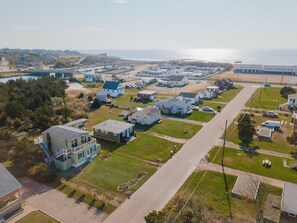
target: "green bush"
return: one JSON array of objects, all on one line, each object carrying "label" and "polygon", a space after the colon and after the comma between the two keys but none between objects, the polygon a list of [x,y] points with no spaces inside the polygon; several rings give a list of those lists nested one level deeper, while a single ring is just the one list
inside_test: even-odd
[{"label": "green bush", "polygon": [[28,176],[32,177],[34,179],[39,182],[44,183],[53,181],[55,178],[55,174],[54,172],[47,164],[43,163],[39,163],[31,167],[28,171]]}]

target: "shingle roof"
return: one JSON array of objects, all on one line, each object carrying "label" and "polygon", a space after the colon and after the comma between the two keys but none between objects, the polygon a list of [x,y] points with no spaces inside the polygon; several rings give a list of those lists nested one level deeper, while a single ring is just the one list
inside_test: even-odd
[{"label": "shingle roof", "polygon": [[104,89],[108,89],[115,90],[117,89],[120,83],[121,82],[111,81],[105,81],[104,85],[103,86]]},{"label": "shingle roof", "polygon": [[43,132],[43,134],[50,133],[51,136],[57,138],[64,140],[67,139],[72,139],[77,137],[83,134],[86,134],[90,132],[86,131],[77,128],[71,127],[64,125],[55,125],[57,126],[53,126]]},{"label": "shingle roof", "polygon": [[266,137],[271,138],[272,133],[272,129],[271,129],[264,127],[260,127],[258,134],[258,135],[262,137]]},{"label": "shingle roof", "polygon": [[133,124],[128,123],[109,119],[97,125],[93,126],[93,129],[98,130],[98,129],[101,130],[114,133],[120,133],[129,128],[133,127],[135,125]]},{"label": "shingle roof", "polygon": [[192,93],[188,92],[190,93],[186,92],[181,92],[180,95],[181,96],[188,98],[195,98],[197,95],[197,93]]},{"label": "shingle roof", "polygon": [[154,114],[160,113],[160,110],[156,109],[158,108],[152,107],[148,107],[144,109],[140,111],[140,112],[145,114],[149,116],[156,115]]},{"label": "shingle roof", "polygon": [[282,196],[281,206],[281,210],[287,213],[293,214],[297,215],[297,198],[296,200],[297,194],[297,184],[286,182],[284,184]]},{"label": "shingle roof", "polygon": [[180,75],[171,75],[167,77],[169,81],[182,81],[185,77],[186,76]]},{"label": "shingle roof", "polygon": [[66,126],[72,126],[78,124],[87,122],[88,120],[84,118],[80,118],[82,119],[78,119],[64,124]]},{"label": "shingle roof", "polygon": [[13,191],[14,191],[22,187],[22,186],[10,172],[1,164],[0,165],[0,198],[8,194]]}]

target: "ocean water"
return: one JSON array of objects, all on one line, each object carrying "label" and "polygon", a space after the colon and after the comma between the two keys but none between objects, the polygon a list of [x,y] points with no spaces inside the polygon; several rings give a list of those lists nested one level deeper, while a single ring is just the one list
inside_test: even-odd
[{"label": "ocean water", "polygon": [[97,54],[106,53],[110,56],[115,56],[126,59],[139,60],[160,61],[181,59],[198,60],[202,61],[219,62],[224,62],[233,63],[236,61],[241,61],[244,63],[260,64],[281,65],[297,65],[297,49],[261,49],[247,50],[225,49],[191,49],[169,50],[126,50],[113,50],[104,49],[100,50],[78,50],[82,53]]}]

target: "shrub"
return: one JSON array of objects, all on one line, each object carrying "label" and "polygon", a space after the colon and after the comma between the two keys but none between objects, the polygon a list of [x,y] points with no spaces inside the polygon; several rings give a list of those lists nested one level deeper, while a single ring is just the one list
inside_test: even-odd
[{"label": "shrub", "polygon": [[293,88],[288,86],[284,86],[280,91],[280,94],[283,96],[281,97],[288,98],[288,95],[291,94],[297,93],[295,92],[297,91]]},{"label": "shrub", "polygon": [[44,183],[53,181],[55,178],[55,174],[53,170],[47,164],[43,163],[39,163],[31,167],[28,171],[28,176],[32,177],[34,179],[39,182]]},{"label": "shrub", "polygon": [[287,137],[287,140],[290,144],[297,145],[297,132],[296,132],[291,135],[293,136]]}]

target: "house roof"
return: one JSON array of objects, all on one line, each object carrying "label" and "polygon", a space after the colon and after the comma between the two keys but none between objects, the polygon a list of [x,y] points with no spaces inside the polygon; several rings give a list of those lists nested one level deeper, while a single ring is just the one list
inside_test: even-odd
[{"label": "house roof", "polygon": [[95,95],[106,95],[107,97],[107,93],[104,91],[100,91]]},{"label": "house roof", "polygon": [[188,98],[195,98],[197,95],[197,93],[183,92],[182,93],[181,91],[180,96]]},{"label": "house roof", "polygon": [[264,127],[260,127],[259,129],[258,136],[264,137],[271,138],[272,133],[272,129]]},{"label": "house roof", "polygon": [[171,98],[167,99],[161,100],[157,103],[162,102],[166,102],[170,103],[180,106],[184,107],[182,106],[187,106],[187,103],[183,101],[176,98]]},{"label": "house roof", "polygon": [[59,139],[63,140],[72,139],[77,137],[83,134],[86,134],[90,132],[86,131],[77,128],[71,127],[64,125],[55,125],[57,126],[53,126],[43,132],[43,134],[50,133],[51,137],[59,138]]},{"label": "house roof", "polygon": [[133,124],[132,124],[120,121],[115,120],[111,120],[109,119],[97,125],[93,126],[93,129],[97,130],[101,130],[114,133],[120,133],[129,128],[133,127],[135,125]]},{"label": "house roof", "polygon": [[79,119],[63,124],[67,126],[72,126],[78,124],[87,122],[88,120],[84,118],[80,118],[82,119]]},{"label": "house roof", "polygon": [[12,192],[22,187],[22,186],[10,172],[1,164],[0,165],[0,180],[1,178],[0,185],[0,198],[3,197],[11,192]]},{"label": "house roof", "polygon": [[140,111],[140,112],[149,116],[156,115],[154,114],[160,113],[160,110],[154,107],[150,106],[146,108]]},{"label": "house roof", "polygon": [[292,183],[288,182],[284,182],[284,185],[282,195],[281,206],[281,210],[287,213],[293,214],[297,215],[297,201],[296,196],[297,198],[297,184]]},{"label": "house roof", "polygon": [[114,81],[105,81],[104,85],[103,86],[104,89],[109,89],[116,90],[120,84],[120,82]]},{"label": "house roof", "polygon": [[252,200],[255,200],[257,197],[258,192],[260,184],[260,182],[256,180],[251,177],[243,177],[239,176],[236,181],[231,193],[239,196],[248,198]]},{"label": "house roof", "polygon": [[138,94],[142,94],[151,95],[157,93],[156,91],[143,90],[143,91],[138,92]]},{"label": "house roof", "polygon": [[171,75],[166,78],[170,81],[181,81],[186,77],[182,75]]}]

